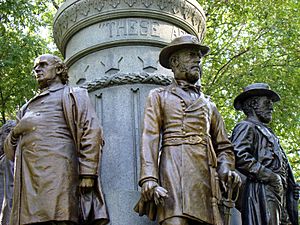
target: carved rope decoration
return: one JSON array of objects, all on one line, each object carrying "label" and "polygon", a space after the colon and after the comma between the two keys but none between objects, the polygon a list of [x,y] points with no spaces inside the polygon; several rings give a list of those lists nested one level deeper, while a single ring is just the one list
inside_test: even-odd
[{"label": "carved rope decoration", "polygon": [[112,76],[105,76],[102,78],[97,79],[90,82],[86,82],[79,86],[88,89],[89,92],[94,91],[98,89],[104,88],[112,86],[122,85],[129,84],[135,84],[139,83],[144,84],[153,84],[165,86],[170,84],[171,83],[173,78],[172,77],[160,74],[138,73],[129,73],[125,74],[121,73],[119,73]]}]

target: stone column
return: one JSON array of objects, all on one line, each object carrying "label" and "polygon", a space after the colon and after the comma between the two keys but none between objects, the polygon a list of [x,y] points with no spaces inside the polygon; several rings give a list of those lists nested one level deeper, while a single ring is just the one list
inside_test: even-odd
[{"label": "stone column", "polygon": [[171,83],[172,72],[164,68],[158,63],[158,57],[160,50],[175,38],[183,34],[188,33],[198,36],[202,41],[205,31],[205,15],[197,0],[66,0],[57,12],[54,22],[54,37],[57,45],[64,57],[69,69],[71,85],[79,85],[88,88],[91,97],[104,130],[105,144],[101,166],[101,177],[103,189],[107,203],[112,225],[142,225],[151,224],[146,217],[139,217],[132,209],[139,198],[138,190],[139,168],[139,154],[141,127],[141,122],[146,97],[150,89]]}]

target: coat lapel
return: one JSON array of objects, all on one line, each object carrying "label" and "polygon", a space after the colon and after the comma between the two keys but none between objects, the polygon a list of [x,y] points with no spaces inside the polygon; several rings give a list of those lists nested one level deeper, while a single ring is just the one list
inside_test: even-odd
[{"label": "coat lapel", "polygon": [[208,101],[204,96],[204,94],[202,93],[200,93],[200,96],[187,108],[187,111],[193,111],[197,110],[205,105],[207,105]]},{"label": "coat lapel", "polygon": [[178,85],[174,84],[171,87],[171,93],[172,93],[177,96],[182,100],[183,100],[185,104],[187,107],[191,105],[192,103],[192,101],[191,101],[188,93],[186,92],[181,88]]}]

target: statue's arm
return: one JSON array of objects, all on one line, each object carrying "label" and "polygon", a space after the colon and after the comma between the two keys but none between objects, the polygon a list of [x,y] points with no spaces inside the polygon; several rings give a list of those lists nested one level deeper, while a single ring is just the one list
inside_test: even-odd
[{"label": "statue's arm", "polygon": [[233,131],[232,135],[231,140],[234,146],[234,150],[236,157],[236,163],[238,170],[244,174],[244,175],[249,176],[256,177],[259,171],[262,166],[260,162],[256,159],[255,155],[257,154],[255,147],[255,142],[259,140],[255,137],[255,128],[253,125],[252,127],[250,123],[244,121],[236,125],[236,126]]},{"label": "statue's arm", "polygon": [[214,149],[215,150],[218,162],[218,170],[234,170],[235,166],[235,159],[233,149],[233,147],[228,137],[228,136],[223,119],[214,104],[212,104],[212,108],[211,125],[210,133]]},{"label": "statue's arm", "polygon": [[6,155],[6,156],[9,160],[14,161],[15,156],[15,152],[17,147],[20,136],[22,134],[22,130],[31,129],[31,127],[27,124],[25,124],[26,129],[22,128],[25,125],[20,125],[21,118],[23,113],[22,113],[25,107],[24,105],[19,112],[17,114],[16,119],[16,123],[11,129],[4,142],[4,151]]},{"label": "statue's arm", "polygon": [[158,168],[158,159],[160,144],[160,133],[162,122],[162,112],[160,98],[159,93],[156,89],[150,92],[146,102],[145,109],[143,124],[142,142],[140,155],[141,161],[141,172],[140,176],[139,185],[142,186],[147,182],[150,189],[154,187],[158,182],[159,173]]},{"label": "statue's arm", "polygon": [[73,121],[78,124],[77,138],[79,162],[79,174],[82,180],[86,180],[82,183],[89,185],[90,180],[97,178],[98,174],[99,163],[99,159],[101,156],[103,144],[103,136],[101,127],[95,112],[92,106],[87,92],[85,90],[78,93],[76,98],[77,110],[77,121]]},{"label": "statue's arm", "polygon": [[14,161],[15,153],[17,145],[18,139],[15,137],[14,136],[12,131],[11,131],[6,138],[4,144],[4,151],[6,156],[9,160]]}]

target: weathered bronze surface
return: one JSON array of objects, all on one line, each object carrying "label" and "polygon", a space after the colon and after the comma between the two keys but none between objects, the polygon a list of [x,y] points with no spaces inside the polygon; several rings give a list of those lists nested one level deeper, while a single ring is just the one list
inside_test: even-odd
[{"label": "weathered bronze surface", "polygon": [[248,225],[269,225],[289,224],[298,225],[298,211],[299,187],[295,182],[291,168],[286,155],[279,142],[279,140],[272,130],[266,125],[272,120],[273,103],[280,100],[279,95],[270,89],[269,85],[262,83],[254,83],[244,88],[244,91],[235,99],[234,104],[235,109],[243,111],[247,117],[244,121],[238,123],[234,129],[232,136],[232,140],[236,157],[236,165],[238,170],[245,175],[243,185],[243,192],[241,195],[241,211],[243,224]]},{"label": "weathered bronze surface", "polygon": [[9,219],[11,211],[12,206],[13,184],[13,169],[14,163],[6,157],[3,150],[4,142],[7,136],[11,130],[15,125],[15,121],[10,120],[5,123],[0,129],[0,153],[1,151],[0,160],[0,167],[1,171],[3,174],[3,178],[0,182],[3,188],[3,199],[0,203],[2,207],[1,208],[0,221],[0,225],[9,225]]},{"label": "weathered bronze surface", "polygon": [[40,93],[25,104],[21,109],[17,117],[17,125],[8,136],[5,143],[5,152],[8,158],[15,161],[15,175],[12,213],[10,220],[11,225],[33,224],[37,223],[74,224],[85,221],[93,221],[97,224],[105,224],[109,221],[98,177],[99,165],[103,143],[102,131],[91,104],[86,90],[79,88],[72,88],[67,85],[68,79],[67,69],[62,61],[58,57],[46,54],[35,59],[34,70],[40,89]]},{"label": "weathered bronze surface", "polygon": [[159,223],[166,225],[183,224],[187,225],[204,224],[213,224],[218,225],[223,224],[218,207],[221,199],[221,189],[219,185],[219,178],[223,190],[228,188],[230,184],[236,185],[240,182],[240,178],[234,171],[235,160],[232,145],[227,136],[222,118],[213,102],[201,92],[200,86],[195,85],[201,75],[200,61],[203,56],[209,52],[209,48],[200,44],[197,38],[191,35],[184,35],[173,40],[170,45],[161,50],[159,59],[162,66],[172,69],[175,79],[171,85],[152,90],[147,98],[143,127],[141,154],[141,176],[138,184],[142,187],[142,197],[134,209],[141,215],[147,214],[149,218],[154,220],[156,216]]}]

